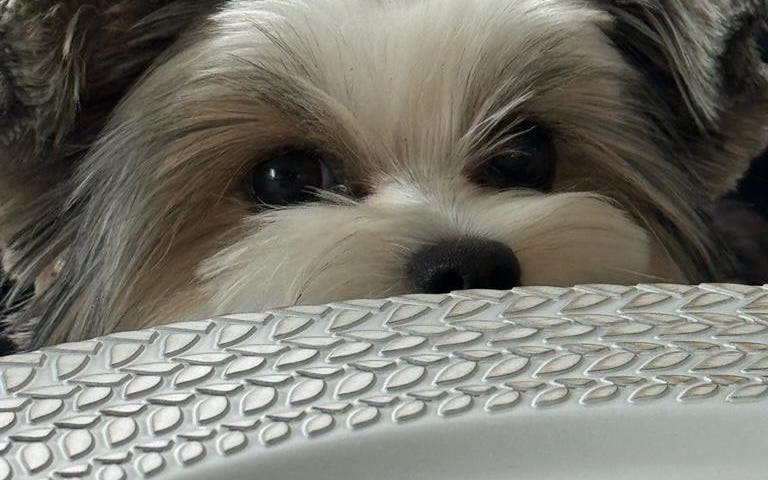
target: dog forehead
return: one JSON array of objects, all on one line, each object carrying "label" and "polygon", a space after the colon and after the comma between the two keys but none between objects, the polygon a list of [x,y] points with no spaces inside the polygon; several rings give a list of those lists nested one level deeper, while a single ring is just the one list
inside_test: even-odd
[{"label": "dog forehead", "polygon": [[483,120],[482,115],[507,105],[488,105],[493,102],[520,103],[535,92],[542,77],[551,79],[569,70],[588,69],[591,52],[596,59],[608,48],[599,26],[605,15],[577,0],[471,0],[454,3],[436,0],[385,0],[241,1],[232,2],[214,19],[220,36],[215,41],[230,58],[245,59],[265,74],[274,76],[269,85],[293,90],[279,102],[300,104],[296,111],[329,116],[357,142],[366,142],[366,148],[378,150],[378,154],[365,157],[370,161],[391,165],[393,160],[423,163],[423,159],[457,158],[456,146],[473,124]]}]

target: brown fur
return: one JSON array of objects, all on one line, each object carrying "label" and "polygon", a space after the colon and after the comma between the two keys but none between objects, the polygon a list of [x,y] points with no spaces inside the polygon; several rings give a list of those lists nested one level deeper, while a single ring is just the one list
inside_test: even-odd
[{"label": "brown fur", "polygon": [[[200,97],[189,107],[194,119],[175,111],[170,89],[161,100],[133,87],[148,69],[159,69],[208,35],[207,15],[230,2],[189,0],[135,0],[105,1],[0,0],[0,248],[5,252],[4,265],[22,286],[37,282],[40,293],[13,322],[14,334],[28,347],[112,331],[126,315],[134,318],[129,325],[142,326],[143,319],[174,318],[184,313],[183,306],[210,293],[199,290],[191,279],[201,260],[245,228],[236,226],[249,210],[229,188],[240,171],[228,164],[209,162],[202,138],[230,136],[229,124],[249,121],[248,113],[278,122],[264,111],[286,109],[306,91],[291,89],[290,79],[277,77],[251,78],[229,98],[208,97],[205,84],[195,86]],[[755,32],[764,25],[766,0],[593,0],[613,18],[603,26],[610,40],[644,79],[627,93],[647,118],[638,118],[634,126],[646,123],[660,153],[660,166],[640,162],[624,165],[621,179],[611,170],[583,182],[615,200],[655,233],[692,282],[732,276],[731,257],[720,250],[716,232],[704,232],[716,198],[731,190],[768,138],[768,81],[754,41]],[[136,125],[145,117],[143,110],[112,115],[125,98],[139,109],[156,100],[159,110],[145,112],[154,123],[140,127],[175,133],[178,141],[162,151],[166,169],[140,171],[114,155],[110,145],[129,154],[133,146],[122,143],[145,130],[122,128]],[[265,145],[247,145],[251,152],[284,140],[291,129],[262,124],[248,126],[261,134],[242,141]],[[170,171],[187,168],[192,173],[167,180],[160,191],[147,186]],[[67,257],[66,271],[59,277],[50,275],[59,256]],[[318,118],[329,138],[342,135],[327,118]],[[581,145],[582,151],[600,157],[599,145]],[[337,145],[351,146],[355,139],[335,138]],[[109,198],[120,191],[122,204]],[[134,208],[147,216],[139,223]],[[297,60],[284,48],[288,63]],[[192,169],[194,162],[212,169]],[[288,118],[298,112],[279,111]],[[313,104],[300,105],[311,113]],[[280,50],[280,38],[271,39]]]}]

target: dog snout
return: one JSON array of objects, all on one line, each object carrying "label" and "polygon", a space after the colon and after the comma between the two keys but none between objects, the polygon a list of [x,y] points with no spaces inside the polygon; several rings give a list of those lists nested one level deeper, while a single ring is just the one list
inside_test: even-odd
[{"label": "dog snout", "polygon": [[509,289],[519,285],[521,273],[519,262],[513,251],[503,243],[482,239],[465,239],[454,241],[449,241],[428,245],[418,250],[412,255],[407,264],[407,276],[416,291],[424,293],[444,293],[457,290],[474,289]]}]

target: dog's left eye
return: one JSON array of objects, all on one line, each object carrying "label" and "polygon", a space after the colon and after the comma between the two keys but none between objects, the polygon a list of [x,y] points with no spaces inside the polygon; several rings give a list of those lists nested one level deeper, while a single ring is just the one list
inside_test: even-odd
[{"label": "dog's left eye", "polygon": [[529,125],[524,127],[511,152],[504,152],[488,159],[482,164],[480,170],[476,175],[476,180],[481,184],[499,189],[522,188],[527,188],[545,191],[550,189],[554,181],[557,163],[557,154],[551,134],[546,128],[535,125]]},{"label": "dog's left eye", "polygon": [[329,189],[337,184],[331,170],[323,160],[321,154],[312,150],[298,149],[278,150],[253,170],[250,176],[250,192],[253,199],[258,203],[270,206],[281,206],[297,204],[311,200],[319,190]]}]

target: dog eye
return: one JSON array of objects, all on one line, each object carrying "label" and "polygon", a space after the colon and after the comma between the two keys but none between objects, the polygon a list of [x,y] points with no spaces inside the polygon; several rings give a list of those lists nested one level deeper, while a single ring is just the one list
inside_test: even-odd
[{"label": "dog eye", "polygon": [[330,169],[322,159],[321,154],[312,150],[292,149],[277,151],[253,170],[250,176],[250,192],[253,199],[259,203],[272,206],[281,206],[297,204],[311,200],[318,190],[329,189],[337,184]]},{"label": "dog eye", "polygon": [[532,125],[524,127],[523,133],[519,135],[511,152],[506,152],[490,158],[483,163],[477,179],[481,184],[500,189],[519,188],[527,188],[545,191],[551,188],[554,180],[557,161],[557,153],[550,132],[544,127]]}]

